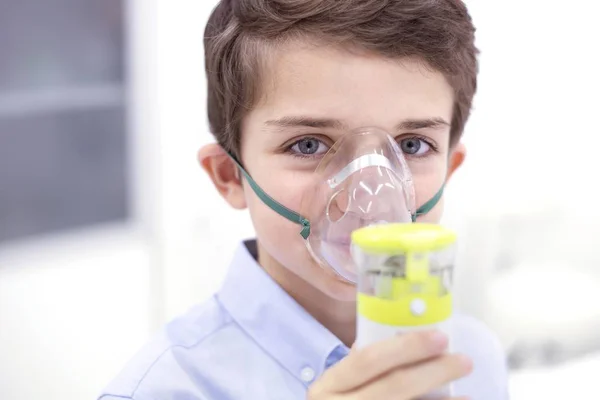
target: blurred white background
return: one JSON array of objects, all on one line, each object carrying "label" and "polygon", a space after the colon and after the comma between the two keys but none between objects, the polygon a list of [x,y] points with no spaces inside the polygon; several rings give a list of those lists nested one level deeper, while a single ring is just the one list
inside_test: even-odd
[{"label": "blurred white background", "polygon": [[[0,115],[0,400],[92,399],[159,326],[212,294],[218,287],[238,240],[253,235],[248,215],[227,209],[196,164],[195,151],[211,140],[206,122],[202,40],[204,25],[216,1],[118,0],[0,0]],[[598,245],[600,214],[597,185],[599,126],[594,117],[600,104],[600,65],[596,3],[583,0],[552,2],[539,0],[473,1],[467,2],[477,27],[481,61],[480,88],[464,140],[469,152],[465,167],[449,186],[445,223],[458,229],[461,239],[457,288],[461,308],[487,322],[500,336],[512,360],[511,391],[513,400],[584,398],[596,397],[594,380],[600,367],[600,282]],[[49,137],[72,143],[67,133],[89,141],[71,151],[93,155],[70,164]],[[224,227],[235,220],[235,233]]]}]

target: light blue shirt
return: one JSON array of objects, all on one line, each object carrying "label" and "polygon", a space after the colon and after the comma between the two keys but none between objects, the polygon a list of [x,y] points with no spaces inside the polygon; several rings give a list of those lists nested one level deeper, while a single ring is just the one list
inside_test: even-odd
[{"label": "light blue shirt", "polygon": [[[252,241],[240,246],[234,258],[222,287],[209,301],[168,324],[142,349],[98,398],[104,400],[128,399],[143,400],[305,400],[308,386],[328,368],[343,358],[350,351],[335,336],[313,318],[273,281],[255,261],[256,243]],[[474,373],[455,384],[457,394],[468,395],[474,400],[507,400],[507,374],[502,351],[496,339],[484,326],[473,319],[463,316],[455,316],[453,342],[455,349],[468,355],[474,360]]]}]

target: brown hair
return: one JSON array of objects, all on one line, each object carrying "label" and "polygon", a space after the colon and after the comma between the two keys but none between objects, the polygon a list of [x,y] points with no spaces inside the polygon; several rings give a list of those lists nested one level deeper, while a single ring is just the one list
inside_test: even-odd
[{"label": "brown hair", "polygon": [[474,43],[475,29],[465,6],[461,0],[221,0],[213,12],[206,26],[204,39],[205,63],[208,85],[208,117],[211,131],[221,146],[239,157],[241,119],[252,107],[258,96],[261,72],[267,61],[265,48],[295,38],[304,36],[374,52],[388,58],[418,57],[430,67],[444,74],[454,91],[455,99],[451,129],[451,143],[456,143],[461,135],[469,115],[477,84],[477,50]]}]

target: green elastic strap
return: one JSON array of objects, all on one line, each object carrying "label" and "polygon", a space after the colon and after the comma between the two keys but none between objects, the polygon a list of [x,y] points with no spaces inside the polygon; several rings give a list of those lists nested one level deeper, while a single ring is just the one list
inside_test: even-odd
[{"label": "green elastic strap", "polygon": [[415,214],[412,215],[412,222],[416,222],[417,217],[426,214],[434,208],[442,197],[445,185],[442,185],[442,186],[435,195],[435,196],[428,201],[424,204],[417,210]]},{"label": "green elastic strap", "polygon": [[309,237],[311,229],[310,222],[306,218],[282,205],[272,198],[262,190],[247,172],[238,160],[231,154],[229,154],[238,167],[242,172],[246,178],[249,184],[258,197],[269,207],[280,215],[289,220],[302,226],[301,235],[305,240]]},{"label": "green elastic strap", "polygon": [[[229,155],[243,173],[252,189],[261,200],[269,207],[283,217],[302,226],[301,235],[305,240],[310,236],[311,228],[310,221],[306,218],[295,212],[287,208],[272,198],[262,190],[247,172],[237,158],[230,153]],[[415,222],[418,217],[427,213],[437,204],[442,196],[444,189],[444,184],[439,190],[434,197],[420,207],[412,217],[412,221]]]}]

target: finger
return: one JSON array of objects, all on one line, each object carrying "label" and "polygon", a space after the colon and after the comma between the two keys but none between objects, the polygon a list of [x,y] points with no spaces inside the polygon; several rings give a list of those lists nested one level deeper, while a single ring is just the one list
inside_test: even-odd
[{"label": "finger", "polygon": [[467,375],[472,369],[472,362],[463,355],[445,355],[408,367],[399,369],[372,383],[361,390],[360,394],[368,398],[387,398],[391,396],[396,396],[401,399],[410,399],[417,398],[449,384],[453,381]]},{"label": "finger", "polygon": [[328,393],[338,393],[347,392],[360,387],[368,382],[397,368],[430,358],[443,353],[448,346],[448,337],[440,332],[415,332],[393,337],[364,348],[358,349],[352,353],[341,362],[326,372],[321,382],[322,390]]},{"label": "finger", "polygon": [[442,400],[471,400],[471,398],[470,397],[462,396],[461,397],[457,397],[445,398]]},{"label": "finger", "polygon": [[470,399],[472,398],[463,396],[461,397],[457,397],[447,398],[443,400],[472,400]]}]

